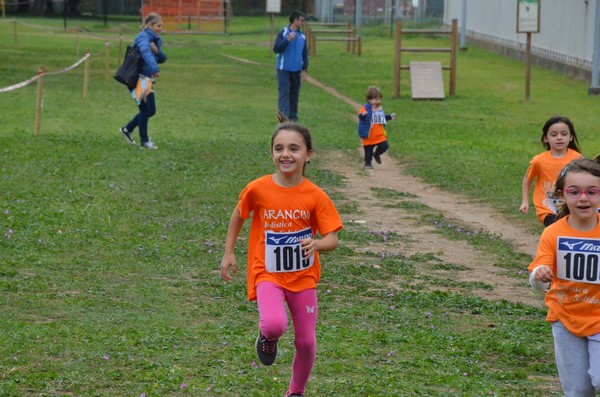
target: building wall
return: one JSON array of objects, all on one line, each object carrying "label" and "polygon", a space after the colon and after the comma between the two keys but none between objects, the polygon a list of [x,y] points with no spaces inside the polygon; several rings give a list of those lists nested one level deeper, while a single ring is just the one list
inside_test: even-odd
[{"label": "building wall", "polygon": [[[594,23],[596,3],[600,0],[540,0],[540,33],[532,33],[532,54],[534,64],[559,69],[577,77],[587,78],[591,74],[594,40]],[[463,1],[467,1],[467,15],[466,19],[467,41],[473,40],[490,49],[518,58],[523,56],[526,43],[526,34],[516,32],[517,18],[517,0],[445,0],[444,23],[448,25],[453,18],[458,19],[459,31],[462,24]]]}]

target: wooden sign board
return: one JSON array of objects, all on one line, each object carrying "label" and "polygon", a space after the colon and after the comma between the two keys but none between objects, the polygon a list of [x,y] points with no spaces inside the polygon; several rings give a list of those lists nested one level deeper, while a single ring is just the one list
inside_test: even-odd
[{"label": "wooden sign board", "polygon": [[517,33],[540,33],[540,4],[541,0],[517,0]]},{"label": "wooden sign board", "polygon": [[266,13],[279,14],[281,11],[281,0],[266,0]]}]

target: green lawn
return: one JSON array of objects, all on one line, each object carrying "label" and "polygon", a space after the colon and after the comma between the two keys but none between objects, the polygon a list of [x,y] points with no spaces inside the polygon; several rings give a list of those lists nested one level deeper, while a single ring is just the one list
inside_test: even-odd
[{"label": "green lawn", "polygon": [[[86,48],[92,53],[89,98],[82,99],[83,68],[45,76],[41,135],[33,136],[37,83],[0,96],[0,396],[282,396],[287,386],[293,349],[291,334],[282,340],[278,364],[268,369],[257,365],[253,346],[258,321],[256,305],[245,301],[244,276],[225,286],[217,275],[228,221],[240,190],[251,180],[273,170],[268,150],[276,112],[275,59],[269,49],[269,18],[234,18],[228,35],[163,35],[168,58],[157,84],[157,116],[150,121],[150,133],[160,150],[145,151],[126,145],[118,131],[137,110],[124,88],[111,79],[105,82],[104,41],[110,40],[110,73],[116,69],[119,30],[124,29],[125,44],[135,36],[136,23],[120,22],[106,28],[96,21],[79,21],[86,33],[62,32],[62,20],[20,20],[16,45],[11,22],[0,21],[0,89],[34,77],[40,66],[53,73],[78,62]],[[550,329],[544,320],[546,311],[527,306],[478,298],[467,287],[460,292],[431,292],[415,268],[425,265],[440,265],[434,255],[422,257],[389,256],[382,260],[374,254],[362,254],[350,246],[377,243],[385,250],[386,243],[367,229],[349,226],[341,233],[342,247],[324,258],[324,275],[319,289],[320,309],[317,361],[306,396],[558,396]],[[600,136],[595,131],[599,98],[587,96],[587,83],[533,67],[531,101],[524,101],[524,65],[473,47],[459,54],[457,95],[442,101],[411,101],[408,76],[403,75],[402,97],[393,99],[393,38],[381,27],[363,30],[363,57],[349,55],[340,43],[319,44],[319,55],[311,60],[309,72],[316,79],[361,103],[368,85],[377,84],[384,92],[383,108],[399,116],[389,127],[390,153],[426,181],[492,204],[511,221],[539,233],[534,214],[522,218],[518,213],[521,180],[531,157],[543,150],[539,140],[544,121],[552,114],[566,114],[574,122],[584,154],[592,156],[600,152]],[[300,100],[300,120],[311,128],[319,157],[335,149],[355,153],[358,145],[353,108],[319,89],[305,83]],[[328,192],[344,188],[342,177],[319,166],[318,156],[308,175]],[[412,46],[444,46],[446,39],[406,38]],[[524,269],[528,259],[514,253],[514,267]],[[405,281],[398,290],[386,287],[389,279]],[[244,238],[238,245],[238,261],[245,261]],[[378,272],[360,263],[381,261]],[[430,59],[422,55],[411,55],[412,60]]]}]

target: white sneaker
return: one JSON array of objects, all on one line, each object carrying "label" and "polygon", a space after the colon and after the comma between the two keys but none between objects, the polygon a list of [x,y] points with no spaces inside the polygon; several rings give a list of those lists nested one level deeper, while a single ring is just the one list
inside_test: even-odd
[{"label": "white sneaker", "polygon": [[142,143],[141,149],[158,149],[158,147],[154,145],[152,141],[150,139],[149,141]]}]

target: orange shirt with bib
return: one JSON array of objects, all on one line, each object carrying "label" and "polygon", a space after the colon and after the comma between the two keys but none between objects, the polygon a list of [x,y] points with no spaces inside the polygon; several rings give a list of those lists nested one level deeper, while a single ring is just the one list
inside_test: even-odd
[{"label": "orange shirt with bib", "polygon": [[560,320],[567,329],[576,336],[583,337],[589,336],[600,332],[600,214],[599,223],[593,230],[583,232],[573,229],[567,222],[568,217],[562,218],[555,223],[545,228],[541,236],[536,256],[528,268],[530,272],[540,265],[548,265],[552,270],[554,277],[549,290],[546,295],[545,302],[548,307],[547,321],[552,322]]},{"label": "orange shirt with bib", "polygon": [[252,215],[248,249],[247,290],[248,300],[256,300],[256,286],[263,281],[270,281],[288,290],[295,292],[316,287],[321,275],[320,261],[318,251],[312,258],[304,259],[300,246],[300,240],[309,236],[316,238],[318,233],[322,236],[342,229],[342,221],[333,203],[324,191],[305,178],[299,185],[292,187],[281,187],[272,180],[272,175],[266,175],[249,183],[240,194],[238,208],[241,217],[246,220]]},{"label": "orange shirt with bib", "polygon": [[554,206],[552,198],[548,198],[548,194],[553,194],[556,180],[564,167],[573,160],[581,158],[581,154],[576,151],[571,149],[567,149],[567,153],[564,157],[558,158],[553,157],[550,150],[537,155],[530,161],[530,165],[527,171],[527,179],[530,183],[536,177],[533,195],[533,201],[539,221],[543,223],[545,217],[555,213]]}]

